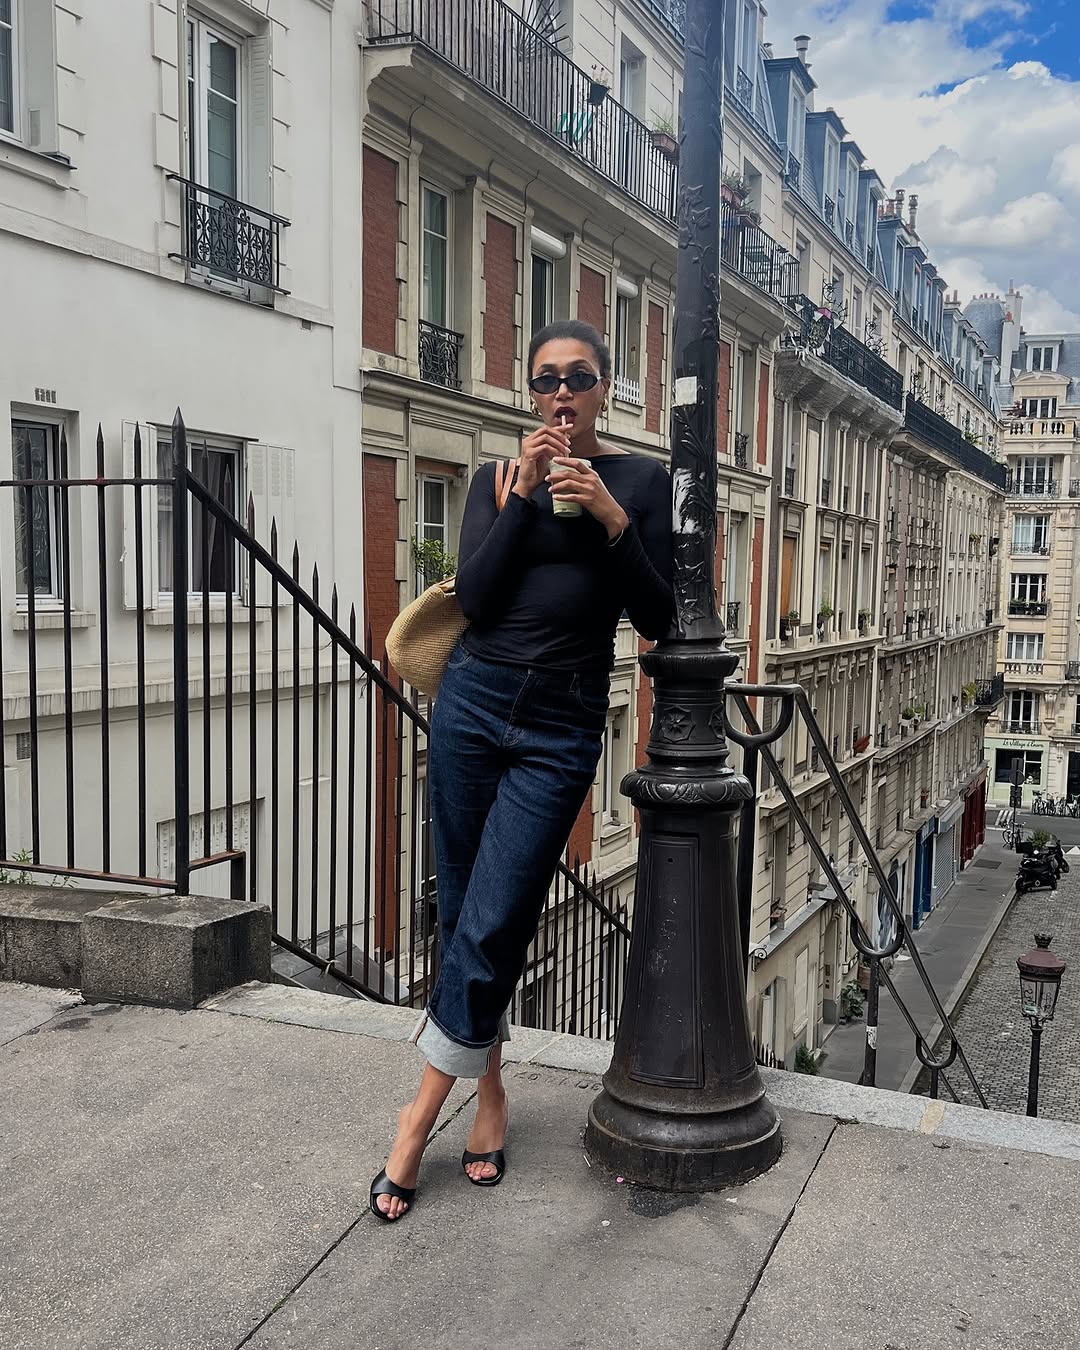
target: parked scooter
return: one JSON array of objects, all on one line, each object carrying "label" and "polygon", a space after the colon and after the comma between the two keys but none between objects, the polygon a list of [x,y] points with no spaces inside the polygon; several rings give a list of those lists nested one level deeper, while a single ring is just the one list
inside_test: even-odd
[{"label": "parked scooter", "polygon": [[1070,870],[1059,839],[1052,837],[1045,844],[1037,845],[1030,840],[1022,841],[1017,844],[1017,851],[1023,855],[1017,877],[1016,888],[1019,895],[1040,888],[1056,889],[1060,876]]}]

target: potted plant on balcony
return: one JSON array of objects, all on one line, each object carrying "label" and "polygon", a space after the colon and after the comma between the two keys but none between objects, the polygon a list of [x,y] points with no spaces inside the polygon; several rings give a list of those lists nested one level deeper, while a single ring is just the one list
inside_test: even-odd
[{"label": "potted plant on balcony", "polygon": [[858,611],[857,619],[858,621],[858,629],[860,633],[866,633],[870,626],[872,619],[872,610],[868,608],[863,608]]},{"label": "potted plant on balcony", "polygon": [[976,686],[974,680],[963,685],[961,693],[965,706],[970,706],[974,701],[976,693]]},{"label": "potted plant on balcony", "polygon": [[595,64],[590,69],[590,85],[588,100],[592,106],[599,107],[604,101],[611,87],[611,76],[603,65]]},{"label": "potted plant on balcony", "polygon": [[796,636],[800,622],[800,613],[795,610],[790,610],[787,614],[780,616],[780,637],[783,642]]},{"label": "potted plant on balcony", "polygon": [[721,191],[722,200],[732,208],[730,212],[724,212],[725,221],[729,221],[740,227],[759,224],[759,215],[748,204],[751,193],[750,185],[738,174],[728,171],[722,175]]},{"label": "potted plant on balcony", "polygon": [[440,541],[433,539],[413,540],[412,551],[414,565],[425,586],[431,586],[452,576],[455,572],[456,560],[444,547]]},{"label": "potted plant on balcony", "polygon": [[819,637],[823,636],[826,624],[833,617],[834,611],[832,606],[827,600],[823,600],[819,607],[816,624]]},{"label": "potted plant on balcony", "polygon": [[654,115],[650,134],[652,143],[659,151],[672,161],[678,161],[679,149],[674,126],[670,118],[660,115]]}]

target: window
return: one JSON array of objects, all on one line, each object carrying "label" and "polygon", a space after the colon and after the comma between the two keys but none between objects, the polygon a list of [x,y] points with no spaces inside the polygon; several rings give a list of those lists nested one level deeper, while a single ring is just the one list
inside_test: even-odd
[{"label": "window", "polygon": [[1019,770],[1020,780],[1037,786],[1041,785],[1042,750],[997,749],[995,761],[995,783],[1008,784],[1012,783],[1014,769]]},{"label": "window", "polygon": [[1044,636],[1040,633],[1008,633],[1007,657],[1008,661],[1017,661],[1042,662],[1044,653]]},{"label": "window", "polygon": [[0,0],[0,131],[18,135],[19,129],[16,116],[18,92],[17,80],[18,68],[17,29],[16,30],[18,0]]},{"label": "window", "polygon": [[1057,405],[1058,401],[1056,397],[1046,398],[1027,398],[1022,400],[1024,416],[1034,418],[1051,418],[1057,416]]},{"label": "window", "polygon": [[796,957],[794,988],[794,1007],[793,1032],[797,1035],[807,1027],[808,1019],[808,1003],[809,991],[808,982],[809,948],[804,948]]},{"label": "window", "polygon": [[443,328],[450,328],[449,262],[450,254],[449,226],[450,222],[449,198],[446,194],[425,184],[422,191],[422,319]]},{"label": "window", "polygon": [[862,328],[862,294],[857,288],[853,288],[851,303],[851,313],[850,328],[853,334],[861,340],[863,335]]},{"label": "window", "polygon": [[601,762],[601,827],[608,829],[618,829],[628,824],[631,817],[626,801],[620,791],[622,779],[629,770],[629,708],[625,705],[613,709],[609,715]]},{"label": "window", "polygon": [[[433,541],[439,544],[445,551],[449,551],[450,540],[449,523],[449,481],[446,477],[434,474],[417,476],[417,507],[416,538],[418,542]],[[417,588],[418,594],[427,586],[443,578],[417,572]]]},{"label": "window", "polygon": [[1032,371],[1052,371],[1056,369],[1056,360],[1057,350],[1056,346],[1035,346],[1027,348],[1029,358],[1028,369]]},{"label": "window", "polygon": [[[14,490],[15,557],[16,565],[16,597],[24,602],[30,591],[31,578],[36,604],[38,597],[60,598],[62,527],[60,491],[57,487],[39,486],[28,490],[19,488]],[[25,421],[12,421],[12,454],[13,476],[16,480],[54,479],[62,476],[57,425]]]},{"label": "window", "polygon": [[1022,457],[1018,463],[1015,478],[1017,491],[1027,495],[1044,495],[1052,481],[1053,462],[1050,457]]},{"label": "window", "polygon": [[235,198],[241,196],[241,45],[201,19],[192,18],[187,21],[187,72],[189,151],[189,178],[209,189]]},{"label": "window", "polygon": [[[215,515],[189,497],[188,510],[188,543],[189,591],[195,595],[207,594],[218,597],[240,594],[242,579],[238,547]],[[235,518],[239,516],[240,503],[245,500],[242,479],[242,447],[240,443],[189,435],[188,452],[192,475],[210,492],[215,501]],[[158,488],[157,523],[159,588],[161,592],[173,592],[173,532],[172,487],[162,485]],[[157,435],[157,477],[168,478],[173,475],[173,458],[169,432],[161,430]]]},{"label": "window", "polygon": [[825,147],[825,168],[824,189],[826,198],[835,202],[838,189],[839,161],[839,144],[833,135],[827,133]]},{"label": "window", "polygon": [[554,320],[554,261],[542,254],[534,252],[532,256],[532,313],[531,318],[533,335],[549,324]]},{"label": "window", "polygon": [[638,341],[640,326],[640,300],[637,286],[621,277],[617,281],[615,325],[614,378],[614,397],[633,403],[640,403],[641,399],[639,368]]},{"label": "window", "polygon": [[853,157],[849,155],[847,161],[845,200],[845,208],[844,213],[846,221],[853,224],[856,218],[858,194],[858,168]]},{"label": "window", "polygon": [[1008,693],[1005,706],[1005,720],[1008,730],[1017,728],[1033,730],[1039,718],[1039,694],[1025,690],[1013,690]]},{"label": "window", "polygon": [[791,96],[789,106],[788,131],[788,146],[789,152],[801,161],[804,149],[805,117],[806,113],[805,96],[802,91],[793,84],[791,88]]},{"label": "window", "polygon": [[743,72],[749,77],[752,89],[755,77],[758,21],[757,5],[750,0],[743,0],[740,10],[741,27],[739,64]]},{"label": "window", "polygon": [[804,295],[809,295],[810,281],[811,249],[808,240],[797,235],[795,252],[798,263],[798,282],[800,292]]},{"label": "window", "polygon": [[645,112],[646,72],[645,56],[630,42],[624,38],[620,63],[619,101],[623,107],[638,117],[643,117]]},{"label": "window", "polygon": [[752,350],[739,347],[737,351],[736,364],[734,432],[749,435],[753,431],[754,415],[754,362]]},{"label": "window", "polygon": [[1010,598],[1015,601],[1032,602],[1042,602],[1045,598],[1047,576],[1043,574],[1012,574],[1010,584]]},{"label": "window", "polygon": [[1013,518],[1013,529],[1012,552],[1020,554],[1048,553],[1050,520],[1049,515],[1020,515]]}]

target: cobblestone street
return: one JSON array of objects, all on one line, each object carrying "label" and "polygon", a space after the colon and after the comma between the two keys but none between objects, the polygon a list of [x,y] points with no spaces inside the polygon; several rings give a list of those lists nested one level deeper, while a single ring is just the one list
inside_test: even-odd
[{"label": "cobblestone street", "polygon": [[[1054,893],[1043,891],[1019,897],[988,949],[969,993],[954,1018],[957,1034],[991,1108],[1021,1113],[1025,1111],[1032,1031],[1020,1011],[1017,957],[1032,949],[1036,930],[1052,934],[1051,948],[1067,965],[1054,1020],[1043,1031],[1038,1114],[1064,1120],[1080,1121],[1080,865],[1080,859],[1072,859],[1073,870]],[[971,1092],[962,1090],[963,1075],[952,1073],[949,1077],[961,1100],[975,1103]]]}]

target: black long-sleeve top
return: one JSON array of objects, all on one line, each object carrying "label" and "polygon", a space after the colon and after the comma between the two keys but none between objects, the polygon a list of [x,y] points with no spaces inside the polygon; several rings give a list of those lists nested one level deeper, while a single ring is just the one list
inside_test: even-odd
[{"label": "black long-sleeve top", "polygon": [[513,492],[501,513],[495,499],[495,464],[483,465],[472,480],[461,531],[455,594],[469,623],[463,641],[471,654],[498,663],[564,671],[609,671],[613,663],[615,629],[624,610],[637,632],[654,641],[667,634],[673,619],[671,505],[668,473],[660,463],[641,455],[605,454],[590,460],[612,497],[621,505],[631,522],[618,540],[609,545],[605,528],[586,511],[578,518],[556,517],[546,482],[526,499]]}]

